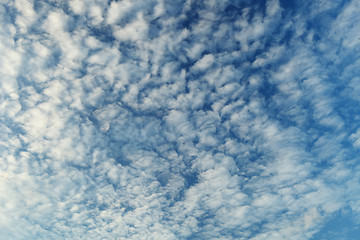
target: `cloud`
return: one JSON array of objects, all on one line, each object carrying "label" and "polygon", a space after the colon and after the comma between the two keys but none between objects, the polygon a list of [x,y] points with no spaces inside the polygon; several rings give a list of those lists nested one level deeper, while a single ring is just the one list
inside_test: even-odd
[{"label": "cloud", "polygon": [[195,63],[194,68],[196,70],[206,70],[208,68],[214,63],[215,59],[213,55],[211,54],[207,54],[198,61]]},{"label": "cloud", "polygon": [[295,8],[282,1],[272,0],[263,2],[237,1],[204,1],[203,5],[192,1],[104,1],[33,2],[21,0],[0,5],[0,192],[0,238],[9,239],[294,239],[311,239],[340,212],[347,208],[355,218],[359,218],[358,183],[359,128],[357,112],[359,100],[358,39],[356,28],[358,2],[342,3],[317,1]]}]

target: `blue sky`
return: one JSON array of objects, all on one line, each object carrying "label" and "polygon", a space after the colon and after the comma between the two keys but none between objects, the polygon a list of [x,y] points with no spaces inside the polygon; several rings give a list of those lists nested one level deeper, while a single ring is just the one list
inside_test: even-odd
[{"label": "blue sky", "polygon": [[320,0],[311,1],[189,0],[125,0],[119,1],[85,0],[54,1],[2,0],[0,6],[0,239],[153,239],[323,240],[358,239],[360,216],[360,27],[360,1]]}]

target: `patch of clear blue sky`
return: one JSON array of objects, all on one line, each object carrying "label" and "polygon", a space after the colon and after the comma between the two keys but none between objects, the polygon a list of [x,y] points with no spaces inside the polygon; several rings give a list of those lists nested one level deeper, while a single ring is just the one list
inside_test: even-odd
[{"label": "patch of clear blue sky", "polygon": [[346,213],[337,212],[330,221],[326,222],[322,229],[309,240],[358,240],[360,236],[360,228],[359,221],[356,221],[355,216],[351,212],[347,211]]}]

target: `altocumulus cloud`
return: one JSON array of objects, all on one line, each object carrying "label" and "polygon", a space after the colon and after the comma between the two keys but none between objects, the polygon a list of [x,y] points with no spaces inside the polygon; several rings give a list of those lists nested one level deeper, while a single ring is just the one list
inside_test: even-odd
[{"label": "altocumulus cloud", "polygon": [[[359,156],[360,150],[360,31],[360,1],[285,1],[155,0],[113,1],[85,0],[56,1],[2,0],[0,6],[0,239],[249,239],[253,240],[306,239],[357,239],[360,214]],[[327,232],[335,218],[340,218],[349,227]]]}]

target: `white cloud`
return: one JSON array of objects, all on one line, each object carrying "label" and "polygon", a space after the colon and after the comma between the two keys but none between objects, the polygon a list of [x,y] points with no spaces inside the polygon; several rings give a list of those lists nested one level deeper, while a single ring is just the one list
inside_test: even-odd
[{"label": "white cloud", "polygon": [[71,0],[70,2],[69,0],[69,5],[72,11],[76,14],[83,14],[85,9],[84,2],[83,2],[79,0]]},{"label": "white cloud", "polygon": [[203,56],[200,60],[196,62],[193,68],[196,70],[205,70],[211,66],[214,62],[215,61],[215,57],[211,54],[206,54],[208,55]]},{"label": "white cloud", "polygon": [[29,29],[36,19],[36,14],[34,10],[34,7],[32,3],[26,0],[16,0],[14,4],[16,8],[21,14],[17,15],[15,22],[18,27],[20,33],[25,34],[28,32],[28,27]]},{"label": "white cloud", "polygon": [[[277,0],[254,4],[247,1],[206,1],[200,6],[194,1],[181,2],[153,1],[123,1],[107,3],[100,1],[71,1],[67,4],[57,3],[33,3],[22,0],[0,6],[0,136],[0,191],[5,193],[0,196],[0,238],[9,239],[101,239],[183,239],[308,239],[336,213],[348,205],[356,215],[359,211],[358,163],[359,127],[356,113],[359,99],[356,31],[352,19],[357,19],[356,0],[343,5],[316,1],[308,6],[309,14],[302,8],[285,11]],[[328,19],[325,27],[323,16]]]},{"label": "white cloud", "polygon": [[101,23],[104,20],[102,14],[103,16],[103,9],[99,6],[91,6],[89,10],[89,16],[91,20],[90,20],[92,25],[97,25]]},{"label": "white cloud", "polygon": [[127,41],[129,40],[134,41],[139,40],[143,40],[147,37],[148,25],[141,14],[138,14],[137,19],[135,20],[123,27],[114,27],[114,34],[116,38],[122,41]]},{"label": "white cloud", "polygon": [[122,1],[120,2],[111,2],[110,6],[108,10],[107,21],[108,24],[114,24],[118,22],[124,15],[127,12],[132,8],[133,4],[131,1]]},{"label": "white cloud", "polygon": [[359,148],[360,146],[360,129],[359,129],[356,131],[357,132],[350,135],[350,139],[352,140],[353,144],[353,146]]}]

